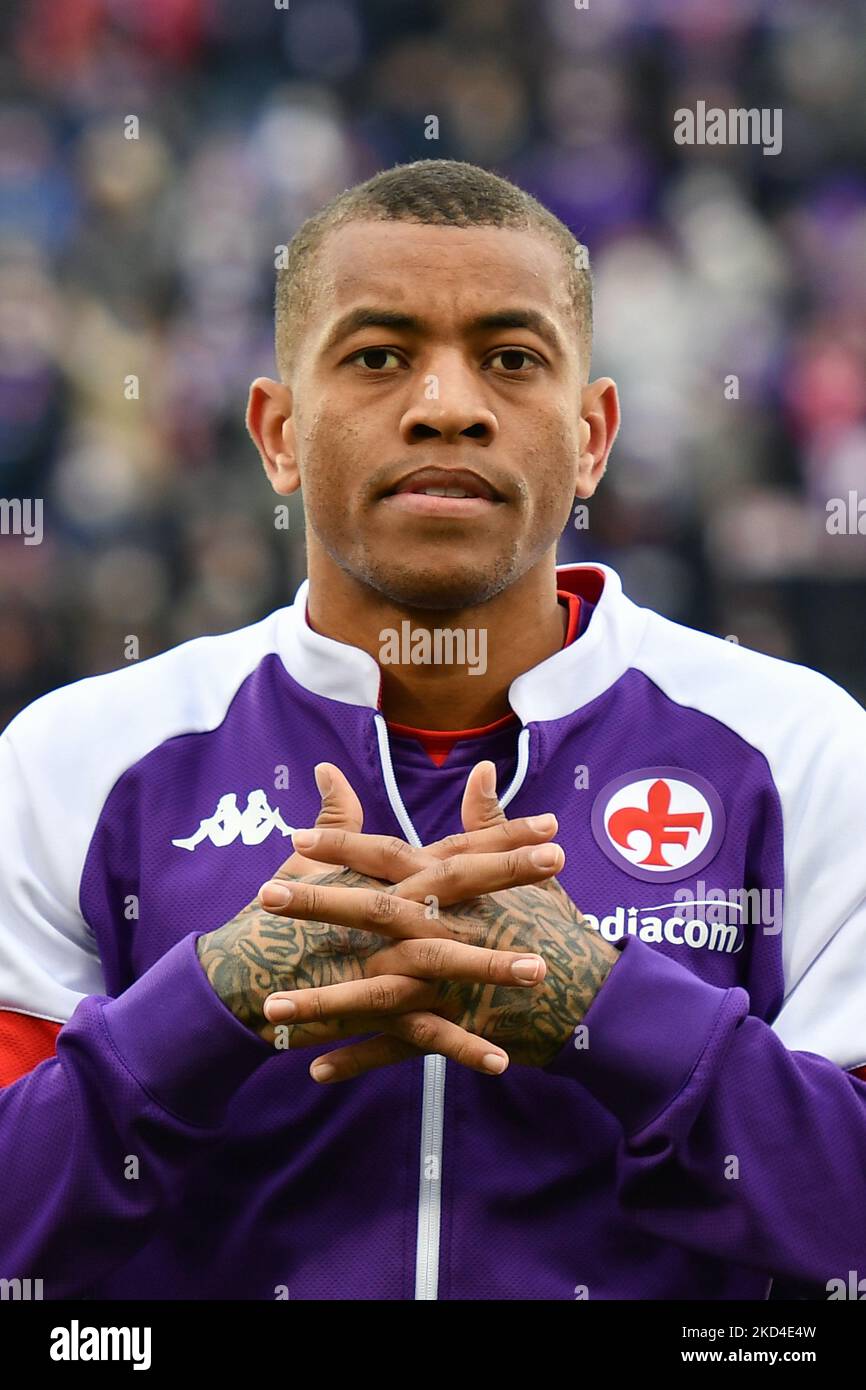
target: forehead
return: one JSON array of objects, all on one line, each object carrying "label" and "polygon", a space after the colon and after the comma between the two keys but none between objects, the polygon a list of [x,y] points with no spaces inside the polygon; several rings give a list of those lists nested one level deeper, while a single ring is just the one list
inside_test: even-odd
[{"label": "forehead", "polygon": [[310,315],[310,328],[326,330],[328,322],[356,304],[373,303],[442,322],[495,309],[505,303],[540,309],[564,325],[573,317],[567,262],[561,249],[542,232],[511,228],[442,226],[393,221],[352,221],[327,234],[318,252],[316,268],[317,291]]}]

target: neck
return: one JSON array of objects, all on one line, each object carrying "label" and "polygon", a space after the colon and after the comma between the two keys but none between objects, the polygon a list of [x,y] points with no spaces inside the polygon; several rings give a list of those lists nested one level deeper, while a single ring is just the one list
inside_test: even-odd
[{"label": "neck", "polygon": [[512,681],[562,648],[567,618],[556,596],[555,554],[553,550],[516,582],[483,605],[445,610],[405,608],[351,577],[310,546],[308,606],[309,622],[318,633],[367,651],[379,664],[382,678],[381,708],[386,720],[437,731],[482,727],[509,712],[508,691]]}]

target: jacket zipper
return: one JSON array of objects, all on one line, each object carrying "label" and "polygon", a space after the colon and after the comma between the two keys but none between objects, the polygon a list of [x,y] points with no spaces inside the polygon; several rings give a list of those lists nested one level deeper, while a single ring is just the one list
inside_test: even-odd
[{"label": "jacket zipper", "polygon": [[[428,1054],[424,1059],[424,1073],[421,1115],[419,1193],[416,1250],[415,1300],[436,1300],[438,1293],[440,1227],[441,1221],[441,1182],[446,1058],[440,1054]],[[375,719],[381,766],[389,802],[407,841],[415,847],[421,847],[421,842],[402,799],[394,774],[385,719],[377,712]]]},{"label": "jacket zipper", "polygon": [[422,1103],[418,1221],[416,1251],[415,1300],[436,1300],[438,1296],[439,1260],[441,1215],[441,1175],[444,1121],[444,1095],[447,1058],[439,1054],[428,1054],[424,1059],[424,1074]]},{"label": "jacket zipper", "polygon": [[[421,1113],[419,1190],[416,1252],[415,1300],[436,1300],[438,1296],[441,1216],[442,1164],[446,1059],[442,1054],[427,1054],[425,1058]],[[393,770],[386,723],[381,713],[375,713],[375,721],[381,767],[389,802],[408,843],[420,848],[421,842],[402,799]],[[518,740],[518,759],[514,777],[508,789],[499,798],[503,809],[517,792],[527,774],[529,755],[529,728],[523,728]]]}]

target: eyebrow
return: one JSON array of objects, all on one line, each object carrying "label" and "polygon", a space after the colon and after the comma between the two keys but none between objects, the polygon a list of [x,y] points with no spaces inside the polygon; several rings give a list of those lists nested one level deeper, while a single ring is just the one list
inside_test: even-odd
[{"label": "eyebrow", "polygon": [[535,310],[520,308],[507,308],[500,311],[480,316],[469,323],[467,328],[470,333],[475,333],[512,328],[522,328],[533,332],[550,346],[557,353],[562,353],[562,344],[560,336],[551,320],[545,315]]},{"label": "eyebrow", "polygon": [[[428,322],[414,315],[370,306],[361,306],[349,311],[338,319],[326,339],[322,351],[326,353],[344,339],[363,328],[387,328],[402,332],[421,334],[430,328]],[[554,352],[561,354],[563,350],[561,338],[552,321],[545,315],[535,310],[522,308],[507,308],[502,310],[478,316],[464,324],[464,332],[469,336],[501,329],[522,328],[533,332],[550,346]]]}]

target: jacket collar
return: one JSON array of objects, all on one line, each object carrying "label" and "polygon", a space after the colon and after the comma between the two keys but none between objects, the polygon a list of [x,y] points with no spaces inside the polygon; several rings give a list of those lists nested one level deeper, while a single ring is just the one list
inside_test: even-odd
[{"label": "jacket collar", "polygon": [[[509,703],[523,724],[560,718],[577,710],[611,687],[629,669],[641,641],[649,614],[624,595],[618,573],[604,564],[557,565],[557,586],[587,595],[596,605],[589,626],[580,638],[515,679],[509,690]],[[310,582],[305,579],[298,589],[293,604],[279,611],[278,650],[287,671],[301,686],[324,699],[378,710],[381,670],[373,657],[359,648],[324,636],[310,627],[305,617]]]}]

